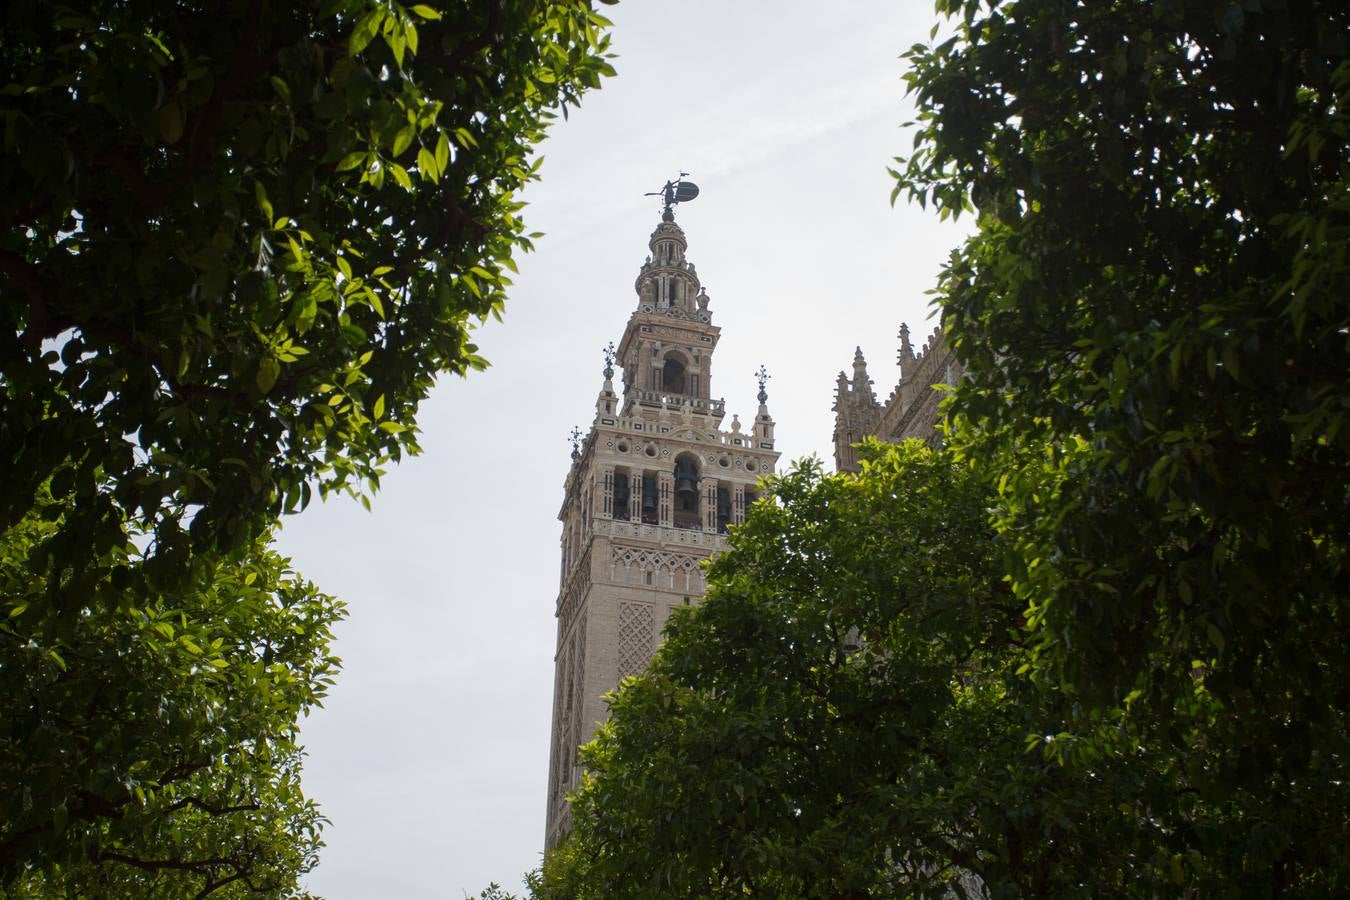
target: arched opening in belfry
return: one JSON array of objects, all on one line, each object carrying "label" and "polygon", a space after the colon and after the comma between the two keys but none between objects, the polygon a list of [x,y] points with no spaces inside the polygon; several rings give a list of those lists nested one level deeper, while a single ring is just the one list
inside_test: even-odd
[{"label": "arched opening in belfry", "polygon": [[682,453],[675,459],[673,524],[679,528],[697,528],[701,526],[699,488],[700,473],[697,457],[690,453]]},{"label": "arched opening in belfry", "polygon": [[629,520],[630,493],[629,478],[626,470],[616,470],[614,474],[612,515],[615,520]]},{"label": "arched opening in belfry", "polygon": [[720,482],[717,489],[716,500],[717,524],[719,532],[726,533],[732,520],[732,497],[730,485],[725,482]]},{"label": "arched opening in belfry", "polygon": [[677,354],[672,353],[668,355],[662,368],[662,389],[667,393],[686,394],[686,367],[682,358]]},{"label": "arched opening in belfry", "polygon": [[659,520],[658,499],[658,481],[655,472],[644,472],[642,479],[641,508],[641,521],[645,524],[658,524]]}]

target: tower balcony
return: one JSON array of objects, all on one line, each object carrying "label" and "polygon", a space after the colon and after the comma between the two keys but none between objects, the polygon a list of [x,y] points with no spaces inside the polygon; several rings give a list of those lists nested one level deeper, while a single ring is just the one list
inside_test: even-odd
[{"label": "tower balcony", "polygon": [[631,402],[636,402],[643,406],[654,408],[667,408],[678,411],[688,404],[693,413],[721,417],[725,415],[725,401],[721,399],[705,399],[689,395],[654,391],[633,389],[625,397]]},{"label": "tower balcony", "polygon": [[648,541],[666,546],[682,546],[712,550],[722,550],[726,544],[726,532],[695,528],[679,528],[674,526],[599,517],[592,521],[593,534]]}]

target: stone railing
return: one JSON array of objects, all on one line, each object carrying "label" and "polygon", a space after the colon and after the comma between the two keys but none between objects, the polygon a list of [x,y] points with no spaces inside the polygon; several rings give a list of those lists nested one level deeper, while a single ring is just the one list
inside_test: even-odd
[{"label": "stone railing", "polygon": [[694,413],[720,416],[725,414],[725,401],[721,399],[712,400],[694,397],[687,395],[654,391],[646,391],[634,389],[625,396],[634,399],[646,406],[663,407],[678,411],[688,404]]},{"label": "stone railing", "polygon": [[679,545],[708,549],[722,549],[725,545],[725,535],[701,529],[691,529],[631,522],[631,521],[596,518],[593,523],[595,534],[616,537],[637,538],[661,543],[666,546]]},{"label": "stone railing", "polygon": [[[659,421],[633,416],[617,416],[611,419],[603,418],[599,419],[600,424],[616,428],[624,432],[638,432],[656,435],[665,434],[677,428],[687,427],[685,423],[670,421]],[[753,433],[711,430],[707,431],[700,430],[701,439],[713,444],[729,447],[738,447],[751,450],[759,450],[774,449],[760,447],[760,441]],[[720,407],[723,401],[715,401]]]}]

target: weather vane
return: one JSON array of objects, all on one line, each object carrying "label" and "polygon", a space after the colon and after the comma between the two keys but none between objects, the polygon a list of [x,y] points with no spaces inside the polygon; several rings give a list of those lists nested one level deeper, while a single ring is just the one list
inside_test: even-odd
[{"label": "weather vane", "polygon": [[572,446],[572,452],[571,456],[575,461],[580,455],[580,444],[582,433],[579,428],[574,426],[569,436]]},{"label": "weather vane", "polygon": [[611,340],[602,350],[604,355],[605,365],[603,372],[604,376],[607,380],[613,378],[613,367],[615,346]]},{"label": "weather vane", "polygon": [[759,389],[757,398],[761,404],[767,401],[766,383],[771,377],[767,372],[765,366],[761,365],[755,374],[758,384]]},{"label": "weather vane", "polygon": [[655,192],[648,192],[643,196],[662,196],[662,220],[666,222],[674,222],[674,206],[681,202],[686,202],[696,198],[699,194],[699,187],[692,182],[683,181],[684,177],[690,173],[681,172],[675,181],[667,181],[661,191]]}]

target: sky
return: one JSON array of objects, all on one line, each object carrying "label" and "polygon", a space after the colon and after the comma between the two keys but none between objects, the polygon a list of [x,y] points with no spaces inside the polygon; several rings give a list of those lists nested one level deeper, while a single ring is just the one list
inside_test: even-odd
[{"label": "sky", "polygon": [[556,125],[543,147],[542,179],[527,191],[526,225],[546,235],[522,258],[503,321],[484,325],[476,340],[492,366],[484,373],[442,379],[417,414],[424,453],[387,473],[371,510],[337,497],[288,519],[279,543],[299,571],[348,603],[350,617],[335,629],[344,670],[325,704],[304,722],[305,788],[331,820],[320,866],[306,881],[311,892],[330,898],[462,898],[495,882],[519,890],[522,873],[538,865],[543,841],[561,527],[558,518],[573,426],[589,427],[602,380],[602,346],[619,338],[636,302],[633,283],[660,215],[657,199],[642,196],[685,170],[702,191],[676,214],[721,330],[711,390],[747,423],[756,410],[754,370],[764,364],[782,467],[814,453],[832,466],[833,391],[837,372],[851,369],[855,346],[862,346],[880,400],[896,385],[896,331],[903,320],[920,336],[933,328],[928,294],[944,260],[970,227],[890,199],[888,164],[913,146],[900,53],[926,37],[936,18],[929,0],[814,2],[790,0],[632,0],[610,8],[617,75]]}]

